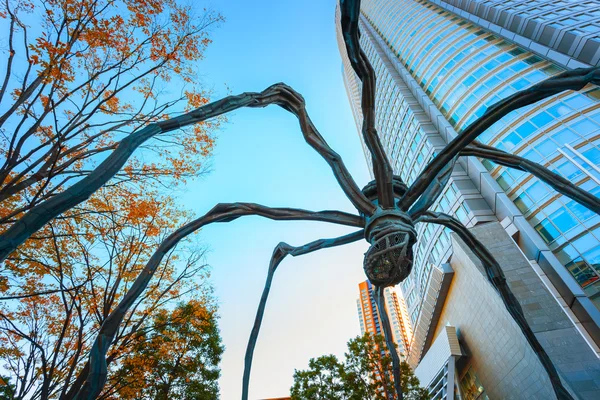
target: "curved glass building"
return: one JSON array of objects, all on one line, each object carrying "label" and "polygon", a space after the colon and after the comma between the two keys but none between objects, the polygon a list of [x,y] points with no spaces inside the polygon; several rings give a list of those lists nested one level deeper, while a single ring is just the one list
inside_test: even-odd
[{"label": "curved glass building", "polygon": [[[376,97],[377,128],[395,172],[410,184],[434,154],[498,100],[567,69],[600,64],[600,1],[583,1],[575,4],[564,1],[406,0],[363,0],[361,8],[361,44],[377,75]],[[595,350],[600,340],[600,216],[553,190],[529,174],[470,157],[460,161],[435,209],[455,215],[469,227],[488,221],[499,221],[555,294],[557,299]],[[534,105],[513,112],[491,127],[479,138],[481,142],[540,163],[593,194],[600,196],[600,88],[590,85],[579,92],[565,92]],[[414,330],[411,354],[417,361],[430,341],[429,325],[435,316],[435,297],[443,290],[451,249],[449,232],[439,226],[420,224],[418,228],[419,240],[414,271],[401,286]],[[340,34],[338,14],[338,41],[343,60],[344,80],[359,133],[362,120],[360,109],[360,83],[350,66]],[[365,146],[367,164],[371,159]]]}]

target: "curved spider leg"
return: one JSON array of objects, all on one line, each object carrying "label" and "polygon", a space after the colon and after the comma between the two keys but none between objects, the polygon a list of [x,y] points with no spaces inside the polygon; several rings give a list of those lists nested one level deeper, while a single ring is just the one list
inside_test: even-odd
[{"label": "curved spider leg", "polygon": [[312,122],[307,113],[304,98],[292,88],[282,83],[273,86],[278,86],[279,95],[273,102],[293,114],[298,118],[301,130],[307,143],[321,155],[330,166],[341,188],[358,211],[366,215],[372,215],[377,207],[363,194],[361,189],[357,185],[343,162],[341,156],[331,149],[325,140],[320,134]]},{"label": "curved spider leg", "polygon": [[436,201],[449,181],[455,164],[457,160],[456,156],[449,163],[445,165],[435,178],[430,183],[425,191],[410,209],[408,212],[413,219],[416,218],[429,209]]},{"label": "curved spider leg", "polygon": [[539,342],[525,318],[520,304],[512,292],[507,283],[503,271],[493,256],[489,251],[462,223],[451,216],[446,214],[433,212],[427,212],[415,221],[418,222],[427,222],[439,224],[448,227],[460,237],[471,251],[477,256],[484,266],[487,275],[490,282],[498,292],[508,311],[515,321],[523,333],[532,349],[537,355],[541,363],[548,375],[558,400],[572,400],[573,398],[562,383],[557,370],[546,352]]},{"label": "curved spider leg", "polygon": [[566,71],[507,97],[490,106],[483,115],[468,126],[451,141],[425,168],[414,181],[400,202],[402,209],[408,209],[428,187],[429,183],[441,170],[447,164],[455,157],[468,145],[487,129],[509,113],[520,108],[527,106],[567,90],[580,90],[588,84],[600,85],[600,66],[590,68],[582,68]]},{"label": "curved spider leg", "polygon": [[73,398],[79,400],[83,399],[94,400],[103,389],[107,376],[107,367],[106,354],[114,338],[123,319],[135,301],[147,287],[153,275],[165,256],[184,238],[208,224],[219,222],[230,222],[242,216],[255,215],[274,220],[292,220],[319,221],[364,228],[364,218],[339,211],[311,211],[289,208],[270,208],[262,205],[251,203],[225,203],[217,205],[205,215],[186,224],[168,236],[160,245],[151,257],[130,288],[116,307],[104,321],[91,348],[88,363],[88,375],[85,382]]},{"label": "curved spider leg", "polygon": [[298,256],[306,254],[322,249],[348,244],[364,238],[364,230],[360,230],[353,233],[339,237],[330,239],[320,239],[298,247],[295,247],[283,242],[279,243],[274,250],[269,266],[266,282],[263,291],[258,308],[253,328],[249,340],[245,356],[245,364],[243,377],[242,400],[247,400],[248,396],[249,384],[253,355],[264,313],[274,274],[279,265],[287,255]]},{"label": "curved spider leg", "polygon": [[366,145],[371,154],[373,163],[373,171],[377,185],[378,200],[382,208],[394,208],[393,171],[391,165],[375,128],[375,101],[376,79],[375,73],[367,57],[360,47],[358,22],[360,13],[360,0],[340,0],[341,22],[342,31],[347,53],[353,68],[362,83],[361,107],[363,116],[362,134]]},{"label": "curved spider leg", "polygon": [[401,383],[400,360],[395,345],[392,339],[392,333],[391,326],[385,304],[384,289],[386,288],[375,286],[375,299],[381,320],[387,348],[392,358],[393,381],[398,400],[402,400],[403,396]]},{"label": "curved spider leg", "polygon": [[560,175],[551,171],[543,166],[519,156],[508,153],[490,146],[484,145],[474,140],[474,142],[462,150],[460,156],[474,156],[484,158],[503,166],[516,169],[530,173],[553,188],[558,192],[570,198],[596,213],[600,215],[600,198],[599,198],[580,188]]},{"label": "curved spider leg", "polygon": [[83,202],[110,180],[123,167],[135,150],[150,139],[162,133],[170,132],[186,126],[192,125],[243,107],[255,108],[275,104],[293,113],[299,120],[303,135],[307,143],[321,155],[330,166],[343,191],[357,209],[366,215],[372,215],[376,208],[362,192],[353,179],[342,160],[341,156],[333,151],[317,131],[307,115],[304,105],[304,99],[290,87],[282,83],[277,83],[260,92],[249,92],[223,98],[171,119],[150,124],[122,139],[114,151],[88,175],[60,193],[30,209],[26,214],[0,235],[0,263],[20,245],[52,219]]}]

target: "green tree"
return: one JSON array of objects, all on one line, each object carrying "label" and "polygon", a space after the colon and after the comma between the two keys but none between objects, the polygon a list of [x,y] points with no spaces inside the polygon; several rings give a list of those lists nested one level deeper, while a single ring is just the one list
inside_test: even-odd
[{"label": "green tree", "polygon": [[15,385],[10,383],[10,377],[2,376],[0,374],[0,400],[11,400],[14,398],[15,394]]},{"label": "green tree", "polygon": [[219,395],[218,379],[220,375],[219,363],[224,349],[221,343],[214,306],[208,306],[205,299],[181,303],[172,310],[162,310],[157,313],[149,327],[141,332],[135,339],[132,351],[120,360],[120,367],[115,373],[111,382],[112,386],[104,394],[103,398],[164,400],[173,399],[217,399]]},{"label": "green tree", "polygon": [[[368,334],[351,339],[348,343],[348,351],[345,355],[345,362],[341,362],[333,355],[329,355],[310,360],[308,370],[300,371],[296,370],[294,374],[294,384],[291,389],[291,398],[297,400],[327,400],[331,399],[352,400],[384,400],[395,399],[392,377],[392,360],[388,352],[380,350],[385,348],[385,339],[380,335],[375,336]],[[419,381],[406,362],[401,362],[402,385],[404,398],[410,400],[428,400],[430,397],[426,389],[419,386]]]}]

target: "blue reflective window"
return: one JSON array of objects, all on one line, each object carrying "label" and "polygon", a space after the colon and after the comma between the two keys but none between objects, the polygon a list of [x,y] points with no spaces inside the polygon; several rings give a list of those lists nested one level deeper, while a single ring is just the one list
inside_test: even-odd
[{"label": "blue reflective window", "polygon": [[511,86],[512,87],[517,91],[522,89],[529,85],[529,82],[523,78],[519,78],[518,80],[514,82]]},{"label": "blue reflective window", "polygon": [[583,136],[587,136],[592,133],[598,130],[598,125],[595,124],[595,123],[588,119],[584,119],[572,125],[571,127],[574,131]]},{"label": "blue reflective window", "polygon": [[514,132],[502,139],[502,143],[503,143],[506,149],[511,150],[517,145],[521,142],[522,138]]},{"label": "blue reflective window", "polygon": [[468,76],[463,82],[464,85],[468,87],[475,83],[477,80],[472,76]]},{"label": "blue reflective window", "polygon": [[528,121],[517,127],[515,131],[523,138],[526,138],[536,131],[536,127]]},{"label": "blue reflective window", "polygon": [[552,138],[558,143],[563,144],[567,144],[573,142],[576,138],[577,140],[577,136],[573,134],[574,133],[569,130],[565,128],[553,134],[552,133]]},{"label": "blue reflective window", "polygon": [[535,145],[535,147],[542,155],[543,156],[547,158],[553,153],[557,151],[557,146],[552,140],[548,139],[547,139],[540,143]]},{"label": "blue reflective window", "polygon": [[536,83],[547,78],[547,75],[540,71],[534,71],[528,74],[527,75],[527,79],[532,82],[535,83]]},{"label": "blue reflective window", "polygon": [[567,207],[579,220],[584,221],[594,216],[594,212],[574,201],[569,201],[566,205]]},{"label": "blue reflective window", "polygon": [[541,163],[543,159],[539,154],[538,152],[533,149],[530,149],[522,155],[522,157],[527,158],[526,159],[537,163]]},{"label": "blue reflective window", "polygon": [[546,110],[549,114],[557,118],[564,116],[572,112],[572,109],[561,103],[555,105],[550,108]]},{"label": "blue reflective window", "polygon": [[577,225],[577,222],[564,207],[562,207],[553,213],[549,216],[553,223],[558,227],[561,232],[565,232]]},{"label": "blue reflective window", "polygon": [[545,219],[535,226],[535,228],[544,240],[549,243],[555,240],[560,234],[558,230],[546,219]]},{"label": "blue reflective window", "polygon": [[600,150],[594,147],[590,148],[592,149],[587,150],[582,153],[584,157],[586,157],[592,164],[596,165],[600,165]]},{"label": "blue reflective window", "polygon": [[566,264],[576,258],[579,257],[579,254],[572,245],[568,245],[563,248],[557,252],[555,253],[561,263]]},{"label": "blue reflective window", "polygon": [[584,253],[584,257],[587,259],[589,263],[596,267],[600,267],[600,246],[597,246],[596,248],[586,253]]},{"label": "blue reflective window", "polygon": [[585,263],[580,256],[571,262],[566,264],[567,268],[581,286],[585,288],[587,286],[591,285],[599,279],[595,271],[590,268]]},{"label": "blue reflective window", "polygon": [[594,103],[592,100],[585,96],[581,94],[577,93],[571,97],[564,100],[563,101],[572,108],[578,110],[576,109],[581,109],[590,105]]},{"label": "blue reflective window", "polygon": [[533,202],[526,193],[523,193],[517,197],[514,201],[514,202],[522,213],[524,213],[528,212],[531,207],[532,207],[534,203]]},{"label": "blue reflective window", "polygon": [[554,120],[554,118],[549,114],[545,112],[541,112],[533,117],[531,120],[536,126],[541,127],[542,127]]},{"label": "blue reflective window", "polygon": [[598,244],[598,240],[590,233],[588,233],[583,236],[572,242],[573,246],[582,254],[591,249]]},{"label": "blue reflective window", "polygon": [[544,198],[549,192],[548,187],[543,183],[539,181],[537,181],[525,190],[526,193],[533,199],[537,202],[538,202]]},{"label": "blue reflective window", "polygon": [[557,167],[557,169],[558,173],[567,179],[572,180],[583,173],[580,169],[568,160],[566,160]]},{"label": "blue reflective window", "polygon": [[511,176],[507,171],[506,171],[499,175],[496,179],[497,181],[502,188],[502,189],[506,190],[514,183],[514,179]]}]

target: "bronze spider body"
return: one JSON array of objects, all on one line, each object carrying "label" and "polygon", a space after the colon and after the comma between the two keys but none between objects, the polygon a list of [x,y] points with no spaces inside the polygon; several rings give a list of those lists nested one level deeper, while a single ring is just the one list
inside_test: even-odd
[{"label": "bronze spider body", "polygon": [[[600,85],[600,68],[578,69],[565,72],[510,96],[492,106],[437,154],[409,187],[394,175],[375,128],[375,74],[359,44],[358,20],[360,0],[340,0],[342,29],[347,52],[353,68],[362,82],[363,138],[372,156],[374,181],[361,190],[355,182],[338,154],[329,147],[308,116],[302,96],[285,84],[276,84],[259,93],[244,93],[219,100],[172,119],[151,124],[125,138],[111,155],[85,178],[33,209],[0,236],[0,261],[5,259],[15,248],[53,218],[86,199],[117,173],[137,147],[153,136],[197,123],[242,107],[262,107],[275,104],[296,115],[306,142],[321,155],[331,168],[341,188],[358,211],[357,215],[336,211],[312,211],[288,208],[271,208],[251,203],[219,204],[203,216],[185,225],[166,238],[156,251],[123,299],[103,324],[90,352],[87,379],[73,399],[94,399],[102,392],[107,376],[106,355],[122,321],[135,300],[145,289],[164,256],[183,238],[206,225],[217,222],[229,222],[246,215],[256,215],[275,220],[315,220],[356,227],[361,230],[338,238],[322,239],[297,247],[281,242],[275,249],[269,265],[267,278],[246,352],[242,399],[247,400],[252,358],[274,273],[281,261],[288,255],[296,256],[365,239],[372,245],[365,254],[364,265],[365,273],[376,288],[376,298],[388,347],[393,350],[391,330],[383,299],[383,288],[401,283],[410,273],[413,263],[413,246],[417,239],[414,224],[426,222],[443,225],[456,233],[482,262],[490,282],[495,288],[546,370],[558,399],[571,399],[550,359],[538,341],[524,317],[521,307],[508,286],[501,268],[490,253],[461,222],[449,215],[429,211],[447,183],[457,158],[461,156],[475,156],[488,159],[498,164],[531,173],[561,193],[573,199],[596,213],[600,214],[600,199],[574,185],[566,179],[531,161],[476,142],[478,136],[508,113],[566,90],[579,90],[588,84]],[[393,359],[393,374],[397,398],[401,399],[399,359],[396,351],[390,351]]]}]

